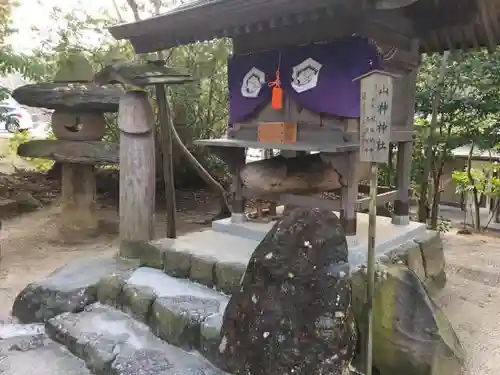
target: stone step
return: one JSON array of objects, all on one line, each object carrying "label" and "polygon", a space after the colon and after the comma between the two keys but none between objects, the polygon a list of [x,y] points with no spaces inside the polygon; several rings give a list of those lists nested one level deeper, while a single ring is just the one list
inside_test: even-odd
[{"label": "stone step", "polygon": [[[251,255],[259,243],[259,241],[248,239],[210,230],[191,233],[181,236],[174,240],[170,239],[163,239],[152,241],[148,247],[141,252],[141,264],[147,265],[162,269],[168,274],[175,277],[186,278],[217,289],[226,293],[231,294],[239,289],[241,279]],[[151,260],[156,258],[157,262]]]},{"label": "stone step", "polygon": [[146,325],[137,321],[123,312],[108,306],[97,303],[86,307],[81,313],[65,313],[49,320],[46,325],[48,334],[54,339],[64,345],[76,356],[84,360],[90,370],[97,375],[136,375],[140,374],[157,375],[190,375],[195,373],[207,375],[221,375],[225,373],[210,363],[197,352],[189,352],[168,344],[156,337]]},{"label": "stone step", "polygon": [[25,287],[16,298],[11,313],[23,323],[44,322],[53,317],[64,312],[74,312],[81,311],[84,307],[97,301],[97,285],[102,278],[109,275],[129,275],[138,266],[138,262],[119,259],[106,255],[76,260],[56,270],[45,279],[32,283]]},{"label": "stone step", "polygon": [[[227,233],[210,230],[186,234],[175,239],[162,239],[153,241],[136,249],[137,255],[140,259],[141,264],[163,270],[172,277],[187,278],[229,294],[239,290],[241,280],[251,255],[259,243],[259,241],[241,237]],[[430,291],[439,290],[444,286],[445,279],[444,270],[444,255],[441,240],[438,233],[422,229],[421,223],[412,223],[408,226],[408,232],[399,236],[400,243],[391,236],[380,233],[381,238],[376,250],[377,260],[382,263],[403,262],[428,286]],[[349,262],[351,273],[355,272],[366,263],[367,250],[365,245],[349,244]],[[411,240],[407,233],[411,233]]]},{"label": "stone step", "polygon": [[175,278],[166,274],[160,270],[146,267],[141,267],[133,272],[127,279],[117,275],[102,279],[98,287],[98,298],[101,303],[116,307],[139,321],[148,325],[157,336],[171,344],[190,350],[197,349],[203,352],[209,358],[215,361],[214,348],[219,342],[219,333],[223,314],[229,299],[229,297],[203,285],[185,279]]},{"label": "stone step", "polygon": [[84,361],[74,356],[63,346],[49,339],[45,332],[43,325],[24,325],[8,324],[0,326],[0,374],[6,375],[91,375]]}]

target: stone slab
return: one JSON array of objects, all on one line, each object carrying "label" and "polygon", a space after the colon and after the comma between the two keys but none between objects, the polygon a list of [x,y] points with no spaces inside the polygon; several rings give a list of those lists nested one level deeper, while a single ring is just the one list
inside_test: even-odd
[{"label": "stone slab", "polygon": [[5,340],[17,337],[32,336],[40,335],[45,333],[45,329],[43,324],[0,324],[0,340]]},{"label": "stone slab", "polygon": [[58,269],[42,281],[29,284],[17,297],[13,305],[12,314],[24,323],[44,322],[53,317],[64,312],[73,312],[80,311],[87,305],[94,303],[97,299],[97,285],[102,277],[118,274],[126,274],[131,272],[138,266],[137,262],[121,260],[108,256],[100,256],[77,260]]},{"label": "stone slab", "polygon": [[[164,254],[164,269],[167,274],[177,277],[188,278],[230,294],[235,293],[238,289],[249,259],[259,242],[251,239],[236,236],[226,233],[209,230],[181,235],[177,240],[163,239],[151,242],[158,252]],[[429,282],[429,288],[439,290],[443,288],[446,280],[444,272],[444,255],[440,237],[437,232],[427,230],[419,223],[411,223],[398,237],[390,236],[391,231],[387,228],[388,236],[382,232],[378,233],[379,242],[376,247],[377,259],[381,264],[391,260],[390,258],[401,255],[400,260],[420,276],[422,281]],[[347,237],[349,252],[349,262],[351,273],[365,264],[367,249],[365,245],[355,242],[355,237]],[[392,225],[387,217],[379,221],[399,231],[402,227]],[[411,250],[411,256],[404,255]]]},{"label": "stone slab", "polygon": [[[380,255],[385,253],[394,247],[424,234],[427,230],[424,224],[416,222],[411,222],[407,225],[396,225],[392,224],[391,219],[386,217],[377,217],[376,238],[376,253]],[[260,242],[271,229],[275,222],[265,223],[257,223],[253,222],[235,223],[230,218],[226,218],[212,222],[212,229],[216,232],[230,234],[230,235]],[[361,265],[366,263],[367,257],[368,231],[368,214],[357,213],[357,234],[354,236],[347,236],[348,247],[349,251],[349,263],[353,269]]]},{"label": "stone slab", "polygon": [[196,374],[211,375],[221,375],[225,373],[214,366],[196,352],[188,352],[164,342],[154,335],[150,329],[142,323],[138,322],[119,310],[98,303],[87,307],[81,313],[64,313],[48,321],[47,328],[48,334],[67,347],[75,355],[83,359],[92,372],[97,375],[136,375],[140,374],[157,375],[192,375]]},{"label": "stone slab", "polygon": [[258,245],[258,241],[251,240],[209,230],[196,232],[181,236],[175,240],[163,239],[150,242],[156,247],[158,252],[164,253],[165,260],[164,269],[167,274],[177,277],[185,277],[211,287],[215,286],[226,293],[233,293],[237,290],[251,254]]},{"label": "stone slab", "polygon": [[201,347],[201,339],[200,332],[202,323],[210,316],[223,312],[228,302],[229,297],[203,285],[185,279],[181,279],[170,276],[159,270],[142,266],[126,277],[118,275],[102,278],[98,286],[98,294],[99,302],[120,309],[134,318],[149,325],[156,335],[168,342],[188,349]]},{"label": "stone slab", "polygon": [[158,337],[172,344],[189,349],[202,347],[200,335],[201,326],[206,319],[215,314],[223,313],[230,298],[207,287],[188,280],[171,277],[159,270],[146,267],[141,267],[134,272],[124,284],[122,292],[117,298],[120,308],[137,319],[149,325]]},{"label": "stone slab", "polygon": [[211,230],[203,230],[205,231],[193,232],[180,236],[176,239],[158,239],[150,243],[166,250],[181,252],[188,252],[194,256],[205,258],[214,258],[221,262],[238,263],[242,263],[246,266],[248,260],[258,244],[259,240],[253,240],[239,237]]},{"label": "stone slab", "polygon": [[9,327],[4,326],[0,327],[0,335],[2,335],[2,339],[0,339],[0,374],[5,375],[91,375],[84,362],[74,356],[64,347],[51,340],[38,327],[32,326],[25,327],[22,325],[8,325]]}]

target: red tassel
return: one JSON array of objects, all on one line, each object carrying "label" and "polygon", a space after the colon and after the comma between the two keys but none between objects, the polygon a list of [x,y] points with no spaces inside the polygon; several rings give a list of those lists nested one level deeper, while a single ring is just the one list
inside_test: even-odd
[{"label": "red tassel", "polygon": [[280,86],[280,74],[278,70],[276,73],[276,80],[269,83],[269,86],[272,87],[272,95],[271,104],[273,109],[277,110],[281,110],[283,107],[283,91],[281,87]]},{"label": "red tassel", "polygon": [[271,105],[272,103],[272,108],[276,110],[281,110],[283,107],[283,90],[279,87],[273,87],[272,92],[272,100]]}]

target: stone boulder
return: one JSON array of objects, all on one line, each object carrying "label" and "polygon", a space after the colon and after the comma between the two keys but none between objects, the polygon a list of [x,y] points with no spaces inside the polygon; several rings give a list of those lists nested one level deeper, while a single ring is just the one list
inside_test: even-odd
[{"label": "stone boulder", "polygon": [[351,361],[354,356],[357,339],[357,332],[351,305],[351,289],[346,238],[342,232],[339,220],[332,212],[299,208],[294,210],[275,225],[255,250],[251,257],[239,291],[232,295],[224,315],[219,351],[234,374],[270,375],[295,374],[324,374],[339,375],[348,373]]},{"label": "stone boulder", "polygon": [[56,270],[44,280],[28,284],[19,294],[13,304],[12,314],[24,323],[44,322],[64,312],[75,312],[82,311],[84,307],[97,301],[98,297],[98,283],[102,278],[114,275],[128,275],[138,266],[137,262],[116,259],[108,256],[97,256],[91,258],[83,259],[73,262]]},{"label": "stone boulder", "polygon": [[[410,375],[455,375],[460,373],[464,360],[464,353],[460,343],[450,323],[444,314],[431,299],[423,283],[415,273],[403,264],[378,265],[376,288],[374,303],[373,364],[381,375],[401,374]],[[353,305],[359,329],[363,332],[365,325],[363,314],[363,309],[365,294],[365,270],[361,269],[352,274]]]}]

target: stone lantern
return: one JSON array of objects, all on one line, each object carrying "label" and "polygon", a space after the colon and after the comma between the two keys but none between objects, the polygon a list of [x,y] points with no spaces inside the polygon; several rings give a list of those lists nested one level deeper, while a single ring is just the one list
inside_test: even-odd
[{"label": "stone lantern", "polygon": [[156,180],[154,128],[155,119],[146,88],[155,86],[158,117],[163,158],[163,168],[165,179],[167,237],[176,238],[175,219],[175,193],[173,177],[171,132],[169,108],[164,85],[183,84],[193,81],[192,77],[187,73],[167,66],[163,59],[140,64],[123,61],[116,61],[106,67],[95,75],[95,82],[101,84],[121,84],[127,89],[126,94],[121,98],[118,119],[118,126],[120,133],[120,253],[123,257],[135,257],[136,250],[140,251],[142,243],[152,240],[154,233],[155,191]]},{"label": "stone lantern", "polygon": [[60,69],[51,83],[26,85],[14,90],[12,97],[20,103],[32,107],[42,107],[55,110],[52,115],[51,124],[56,140],[34,140],[20,145],[17,152],[20,156],[50,159],[62,163],[61,190],[61,213],[59,221],[59,228],[62,239],[74,241],[79,238],[97,234],[99,221],[96,212],[96,180],[94,168],[95,164],[118,164],[118,145],[101,141],[105,131],[106,123],[104,112],[118,112],[118,105],[123,92],[120,88],[112,86],[99,86],[93,83],[94,76],[92,67],[86,58],[75,53],[60,63]]}]

